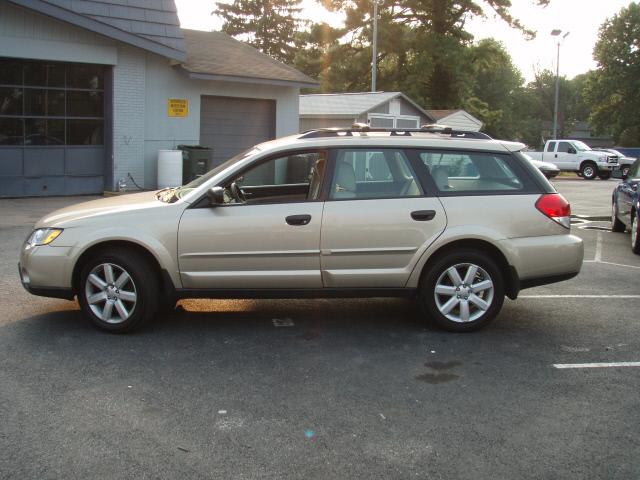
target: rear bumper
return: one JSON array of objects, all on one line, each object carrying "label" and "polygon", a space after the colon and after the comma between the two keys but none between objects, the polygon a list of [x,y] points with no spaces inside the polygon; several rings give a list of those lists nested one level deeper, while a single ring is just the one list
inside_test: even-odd
[{"label": "rear bumper", "polygon": [[554,235],[508,239],[500,241],[502,251],[506,253],[510,264],[513,268],[521,288],[525,288],[564,280],[571,278],[579,273],[582,265],[584,254],[583,242],[579,237],[568,234],[563,235]]}]

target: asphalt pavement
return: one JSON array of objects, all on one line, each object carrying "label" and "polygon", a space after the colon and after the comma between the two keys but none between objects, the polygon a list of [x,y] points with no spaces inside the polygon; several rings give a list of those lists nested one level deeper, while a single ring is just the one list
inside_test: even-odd
[{"label": "asphalt pavement", "polygon": [[[82,319],[76,303],[30,296],[21,288],[15,268],[19,249],[37,216],[80,198],[1,200],[0,254],[0,478],[23,479],[67,478],[384,479],[640,478],[640,367],[555,368],[559,365],[640,361],[639,287],[640,257],[631,253],[628,234],[606,232],[607,222],[577,222],[572,230],[585,240],[585,263],[581,274],[568,282],[523,291],[517,301],[506,301],[503,311],[491,326],[475,334],[445,334],[426,325],[412,301],[392,299],[268,301],[182,301],[180,310],[131,335],[111,335],[97,331]],[[613,181],[560,180],[555,183],[572,204],[575,213],[594,216],[607,215]]]}]

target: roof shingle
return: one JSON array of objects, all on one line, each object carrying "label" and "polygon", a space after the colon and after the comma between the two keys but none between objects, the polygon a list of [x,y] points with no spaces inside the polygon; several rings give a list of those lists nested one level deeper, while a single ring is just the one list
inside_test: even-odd
[{"label": "roof shingle", "polygon": [[317,86],[317,82],[296,69],[276,60],[248,45],[236,40],[222,32],[211,32],[183,29],[187,55],[187,61],[182,63],[182,68],[190,73],[202,76],[221,77],[241,77],[258,80],[277,81],[308,86]]}]

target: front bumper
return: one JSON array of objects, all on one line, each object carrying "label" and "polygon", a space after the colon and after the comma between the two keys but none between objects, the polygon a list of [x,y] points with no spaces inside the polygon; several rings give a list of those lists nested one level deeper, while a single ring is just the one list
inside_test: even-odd
[{"label": "front bumper", "polygon": [[72,288],[56,287],[35,287],[31,285],[30,278],[27,271],[23,269],[20,263],[18,263],[19,277],[20,275],[21,282],[26,291],[34,295],[55,298],[70,300],[74,300],[74,294]]},{"label": "front bumper", "polygon": [[72,247],[58,247],[48,245],[27,248],[23,246],[18,264],[20,280],[26,290],[35,295],[69,299],[73,298],[71,278],[71,259]]},{"label": "front bumper", "polygon": [[613,171],[619,168],[619,164],[615,163],[617,164],[597,164],[598,170],[601,171]]}]

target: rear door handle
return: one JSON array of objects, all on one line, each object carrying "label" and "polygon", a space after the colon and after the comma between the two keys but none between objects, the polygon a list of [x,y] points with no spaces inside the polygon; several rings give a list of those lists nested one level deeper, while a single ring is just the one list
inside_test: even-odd
[{"label": "rear door handle", "polygon": [[307,214],[302,214],[300,215],[295,215],[287,216],[285,219],[287,224],[292,225],[306,225],[310,223],[312,216]]},{"label": "rear door handle", "polygon": [[428,221],[432,220],[435,216],[437,211],[433,210],[417,210],[419,211],[415,211],[411,212],[411,216],[414,220],[419,221]]}]

